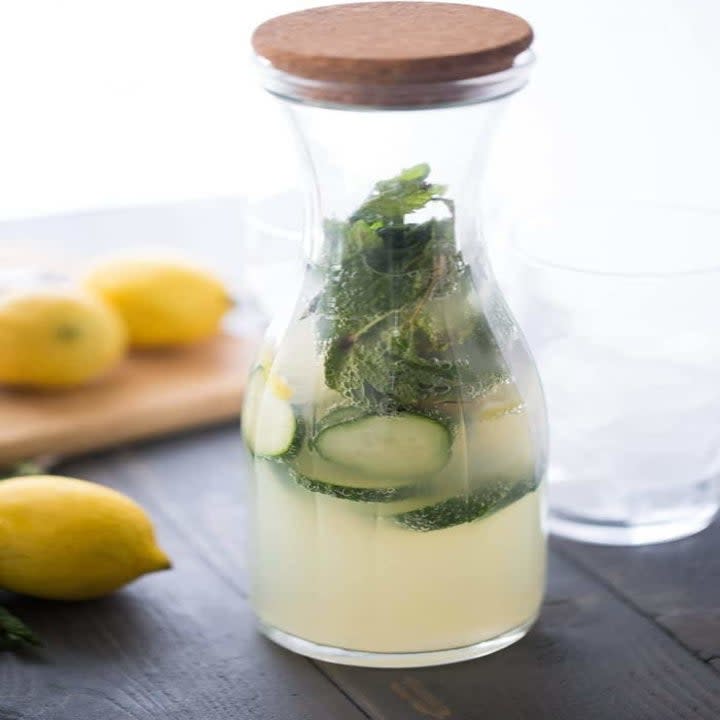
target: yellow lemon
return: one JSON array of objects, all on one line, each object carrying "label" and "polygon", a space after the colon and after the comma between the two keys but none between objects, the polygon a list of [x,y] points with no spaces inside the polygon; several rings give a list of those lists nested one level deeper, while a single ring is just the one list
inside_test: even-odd
[{"label": "yellow lemon", "polygon": [[98,293],[120,313],[126,323],[132,345],[142,347],[157,347],[187,344],[209,338],[218,332],[223,316],[233,303],[224,285],[212,274],[181,261],[158,259],[127,258],[110,260],[94,268],[85,279],[87,287]]},{"label": "yellow lemon", "polygon": [[170,561],[155,542],[151,521],[140,506],[121,493],[94,483],[59,476],[30,476],[0,481],[0,588],[41,598],[64,600],[83,600],[105,595],[146,573],[170,568]]},{"label": "yellow lemon", "polygon": [[119,361],[125,352],[127,341],[125,328],[119,316],[99,298],[79,289],[59,287],[15,290],[0,294],[0,384],[39,387],[68,387],[82,384],[103,374]]}]

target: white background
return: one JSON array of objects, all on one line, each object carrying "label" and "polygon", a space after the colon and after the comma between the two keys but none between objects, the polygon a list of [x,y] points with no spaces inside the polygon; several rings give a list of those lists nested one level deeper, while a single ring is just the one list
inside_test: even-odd
[{"label": "white background", "polygon": [[[268,316],[287,306],[299,275],[291,247],[299,247],[298,174],[290,135],[278,107],[260,91],[250,60],[249,38],[254,26],[269,16],[310,6],[306,0],[0,0],[0,270],[7,258],[40,265],[84,263],[93,255],[139,245],[171,245],[201,256],[227,279],[240,297],[252,296]],[[671,258],[661,270],[718,266],[720,220],[712,214],[658,211],[657,207],[720,209],[720,0],[489,0],[494,4],[527,17],[535,27],[538,61],[529,87],[514,99],[501,126],[486,183],[500,208],[497,238],[515,240],[542,256],[556,251],[561,263],[598,266],[646,269]],[[506,271],[504,289],[528,334],[546,383],[557,458],[566,457],[609,477],[624,477],[601,464],[616,461],[620,447],[641,464],[662,445],[664,465],[694,479],[716,471],[714,427],[697,408],[716,413],[717,361],[716,280],[710,275],[691,291],[669,278],[645,312],[633,282],[622,291],[601,277],[568,276],[549,267],[516,262],[517,284]],[[497,253],[513,271],[512,253]],[[598,464],[588,463],[587,438]],[[252,316],[243,304],[238,323]],[[545,234],[531,224],[537,219],[545,223]],[[649,214],[626,214],[623,205]]]},{"label": "white background", "polygon": [[[316,3],[283,0],[0,0],[0,220],[107,207],[168,202],[223,196],[256,196],[296,186],[295,163],[282,116],[257,88],[249,60],[249,38],[252,28],[265,17]],[[539,207],[553,200],[569,202],[574,195],[616,195],[635,201],[718,207],[720,164],[720,43],[716,42],[720,3],[715,0],[512,0],[493,4],[525,15],[536,26],[539,61],[532,86],[514,105],[499,139],[500,161],[495,176],[500,186],[509,183],[518,202]]]}]

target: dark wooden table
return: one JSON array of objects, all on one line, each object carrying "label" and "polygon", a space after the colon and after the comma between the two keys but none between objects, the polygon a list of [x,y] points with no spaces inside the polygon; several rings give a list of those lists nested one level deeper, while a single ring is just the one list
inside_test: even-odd
[{"label": "dark wooden table", "polygon": [[553,540],[548,595],[540,621],[524,640],[501,653],[471,662],[421,670],[372,670],[315,663],[274,646],[256,633],[248,604],[243,541],[242,476],[244,465],[237,427],[226,427],[69,462],[60,472],[106,483],[138,499],[154,517],[162,543],[175,561],[174,571],[150,576],[105,600],[73,604],[51,603],[0,594],[0,600],[30,623],[48,643],[42,652],[20,655],[0,654],[0,720],[226,720],[258,718],[265,720],[448,720],[718,720],[720,716],[720,523],[695,538],[664,545],[634,549],[596,547]]}]

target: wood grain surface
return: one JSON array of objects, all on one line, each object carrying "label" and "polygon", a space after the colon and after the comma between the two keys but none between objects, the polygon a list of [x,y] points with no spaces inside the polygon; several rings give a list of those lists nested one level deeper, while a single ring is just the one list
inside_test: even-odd
[{"label": "wood grain surface", "polygon": [[189,428],[193,428],[238,417],[248,370],[255,347],[255,340],[225,335],[191,347],[159,351],[135,352],[112,374],[89,386],[70,390],[49,392],[0,390],[0,466],[39,455],[69,455]]},{"label": "wood grain surface", "polygon": [[699,537],[679,541],[662,546],[662,552],[658,552],[655,547],[617,548],[558,541],[555,546],[558,552],[571,559],[614,593],[659,625],[701,659],[711,662],[720,661],[720,523],[716,522]]},{"label": "wood grain surface", "polygon": [[[174,571],[148,576],[106,600],[75,604],[49,603],[0,594],[0,601],[31,623],[47,642],[42,651],[18,655],[0,654],[0,719],[5,720],[251,720],[429,720],[715,720],[720,717],[720,663],[715,655],[720,578],[716,548],[720,526],[682,542],[637,549],[603,548],[553,541],[548,596],[539,622],[523,641],[494,656],[456,665],[418,670],[369,670],[311,662],[274,646],[256,634],[247,598],[243,492],[245,464],[236,426],[201,432],[91,456],[60,468],[62,472],[106,483],[138,499],[154,517],[161,542],[175,561]],[[692,614],[695,636],[682,623],[672,628],[668,618]]]}]

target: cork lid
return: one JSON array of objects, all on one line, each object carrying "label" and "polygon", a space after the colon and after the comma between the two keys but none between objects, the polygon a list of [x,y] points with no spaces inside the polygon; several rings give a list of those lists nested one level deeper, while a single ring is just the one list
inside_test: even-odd
[{"label": "cork lid", "polygon": [[277,71],[315,82],[316,91],[321,92],[320,83],[342,83],[347,94],[349,86],[398,86],[457,81],[489,75],[511,68],[518,56],[530,46],[533,36],[531,26],[520,17],[500,10],[461,4],[429,2],[365,2],[314,8],[277,17],[260,25],[255,31],[252,40],[254,50],[263,61]]}]

